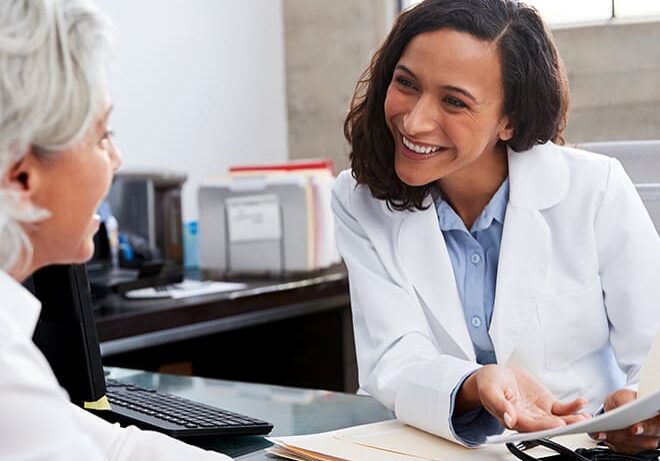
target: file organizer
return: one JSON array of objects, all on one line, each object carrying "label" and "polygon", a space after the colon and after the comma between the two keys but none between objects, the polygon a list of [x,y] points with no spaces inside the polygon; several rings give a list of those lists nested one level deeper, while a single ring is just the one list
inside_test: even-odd
[{"label": "file organizer", "polygon": [[330,200],[333,178],[328,174],[292,173],[284,174],[259,174],[239,175],[208,181],[201,185],[198,192],[200,261],[201,269],[224,273],[251,274],[282,274],[315,271],[340,261],[335,246]]}]

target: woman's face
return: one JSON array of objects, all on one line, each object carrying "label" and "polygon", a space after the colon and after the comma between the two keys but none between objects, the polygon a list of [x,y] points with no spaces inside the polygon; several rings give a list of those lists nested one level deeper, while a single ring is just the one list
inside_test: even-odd
[{"label": "woman's face", "polygon": [[395,169],[398,176],[404,183],[413,186],[425,185],[458,174],[468,174],[472,180],[483,172],[477,159],[496,153],[497,140],[509,140],[513,132],[508,128],[508,118],[502,115],[504,93],[501,80],[501,63],[496,45],[476,38],[469,34],[449,29],[441,29],[417,35],[409,42],[396,66],[388,89],[384,107],[386,122],[393,136],[395,145]]},{"label": "woman's face", "polygon": [[53,156],[41,156],[36,159],[38,173],[35,177],[37,182],[31,201],[37,206],[50,211],[50,217],[31,226],[27,230],[34,248],[33,263],[34,269],[52,263],[75,263],[87,261],[93,254],[94,249],[93,238],[100,224],[96,211],[109,190],[114,172],[121,164],[121,156],[111,137],[108,126],[111,107],[108,102],[82,142]]}]

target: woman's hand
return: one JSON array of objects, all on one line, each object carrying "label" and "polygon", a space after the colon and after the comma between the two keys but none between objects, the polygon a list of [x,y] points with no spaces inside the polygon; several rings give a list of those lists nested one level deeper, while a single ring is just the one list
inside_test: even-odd
[{"label": "woman's hand", "polygon": [[546,387],[524,370],[503,365],[485,365],[467,378],[459,391],[456,403],[456,415],[461,414],[482,406],[501,422],[504,427],[522,432],[529,432],[562,426],[586,419],[589,415],[577,413],[588,403],[583,399],[579,398],[567,403],[563,403],[556,399]]},{"label": "woman's hand", "polygon": [[[660,440],[660,415],[644,421],[639,422],[625,429],[594,434],[589,434],[594,438],[603,441],[611,448],[615,451],[628,454],[634,454],[644,450],[656,449]],[[611,394],[605,399],[604,406],[606,412],[637,398],[637,392],[626,389],[620,389]]]}]

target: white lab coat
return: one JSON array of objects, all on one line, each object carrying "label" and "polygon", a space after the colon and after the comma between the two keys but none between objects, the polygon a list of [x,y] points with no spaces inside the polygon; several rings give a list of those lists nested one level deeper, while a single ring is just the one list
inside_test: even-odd
[{"label": "white lab coat", "polygon": [[[565,400],[581,396],[588,398],[590,411],[598,408],[607,394],[621,386],[634,386],[653,337],[660,325],[660,239],[634,187],[617,160],[548,143],[522,153],[508,152],[510,191],[502,237],[493,316],[489,331],[499,363],[523,367],[538,378],[559,398]],[[453,440],[450,424],[450,395],[461,379],[478,367],[464,318],[451,263],[433,205],[424,211],[390,211],[384,201],[373,198],[366,185],[357,185],[349,170],[337,177],[333,200],[339,251],[348,267],[360,386],[395,412],[398,418],[411,425]]]}]

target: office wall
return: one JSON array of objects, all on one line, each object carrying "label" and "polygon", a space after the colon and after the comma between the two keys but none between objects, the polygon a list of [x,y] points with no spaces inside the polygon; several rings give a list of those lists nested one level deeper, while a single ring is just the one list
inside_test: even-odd
[{"label": "office wall", "polygon": [[117,34],[117,50],[110,84],[115,107],[112,123],[128,169],[165,169],[188,172],[190,178],[184,189],[184,220],[196,219],[197,213],[196,192],[199,181],[208,176],[225,172],[228,165],[285,161],[287,157],[287,123],[285,93],[282,0],[97,0],[98,5],[114,20]]},{"label": "office wall", "polygon": [[560,52],[568,69],[571,94],[571,105],[569,113],[569,121],[566,137],[568,142],[639,139],[660,139],[660,45],[660,23],[656,19],[652,22],[622,22],[611,24],[564,28],[555,28],[554,32]]},{"label": "office wall", "polygon": [[287,96],[290,158],[331,157],[339,171],[348,165],[347,157],[348,145],[343,136],[343,122],[348,110],[356,81],[368,64],[373,53],[377,49],[389,30],[396,12],[398,0],[337,0],[333,1],[283,0],[286,56]]}]

